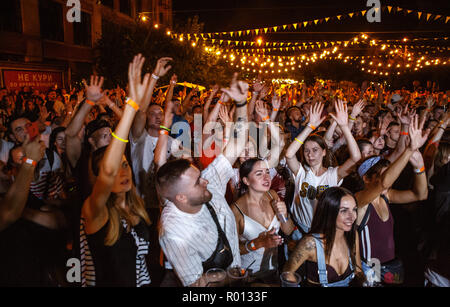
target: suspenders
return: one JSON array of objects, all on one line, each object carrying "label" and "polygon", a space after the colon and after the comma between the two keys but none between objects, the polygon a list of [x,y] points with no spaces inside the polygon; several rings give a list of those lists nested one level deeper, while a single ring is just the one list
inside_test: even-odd
[{"label": "suspenders", "polygon": [[[328,283],[326,264],[323,243],[318,234],[313,234],[316,245],[317,260],[319,280],[320,284],[324,287],[333,286],[348,286],[349,281],[354,277],[354,272],[344,280],[339,281],[334,283]],[[349,264],[351,269],[353,270],[353,268],[349,249]]]}]

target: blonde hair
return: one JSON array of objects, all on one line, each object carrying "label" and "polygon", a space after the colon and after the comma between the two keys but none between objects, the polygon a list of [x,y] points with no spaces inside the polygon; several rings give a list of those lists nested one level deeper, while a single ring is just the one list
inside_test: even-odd
[{"label": "blonde hair", "polygon": [[104,242],[106,246],[111,246],[115,244],[121,235],[123,227],[122,228],[121,218],[124,218],[126,220],[128,227],[127,231],[129,231],[132,225],[130,215],[135,215],[140,217],[148,225],[152,224],[146,211],[144,202],[142,198],[137,195],[136,190],[134,184],[130,190],[131,191],[126,192],[125,200],[127,205],[129,206],[130,212],[128,213],[116,206],[116,200],[117,198],[115,193],[111,193],[106,203],[109,216],[109,224],[107,230],[106,236]]}]

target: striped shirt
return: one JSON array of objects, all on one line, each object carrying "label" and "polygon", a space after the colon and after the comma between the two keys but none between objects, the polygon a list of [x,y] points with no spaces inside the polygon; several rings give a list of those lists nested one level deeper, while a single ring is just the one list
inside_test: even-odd
[{"label": "striped shirt", "polygon": [[[80,224],[80,245],[81,275],[82,279],[81,281],[82,287],[92,287],[96,286],[96,277],[94,261],[89,246],[86,232],[85,231],[84,220],[82,217]],[[136,259],[136,286],[140,287],[151,283],[151,281],[146,262],[145,256],[148,254],[149,242],[138,236],[138,235],[132,226],[130,232],[134,239],[137,248]],[[124,229],[126,230],[128,226],[125,220],[121,220]]]},{"label": "striped shirt", "polygon": [[[216,249],[218,238],[218,232],[212,216],[204,204],[198,213],[192,214],[187,213],[180,210],[170,201],[166,200],[166,204],[162,212],[161,219],[161,225],[159,233],[159,241],[162,249],[171,266],[184,286],[188,286],[198,280],[203,273],[203,268],[202,263],[208,259]],[[212,198],[210,202],[216,212],[218,220],[229,242],[233,256],[233,261],[231,266],[241,266],[238,237],[235,218],[224,196],[227,183],[234,174],[232,167],[228,160],[221,154],[203,171],[201,177],[209,182],[208,189],[212,194]]]}]

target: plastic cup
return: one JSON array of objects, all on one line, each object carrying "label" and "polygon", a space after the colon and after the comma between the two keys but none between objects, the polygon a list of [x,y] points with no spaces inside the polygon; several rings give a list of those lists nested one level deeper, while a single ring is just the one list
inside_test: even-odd
[{"label": "plastic cup", "polygon": [[206,273],[207,287],[224,287],[227,274],[224,269],[218,268],[212,268],[208,270],[207,271]]},{"label": "plastic cup", "polygon": [[228,281],[230,287],[245,287],[247,284],[248,275],[248,271],[246,271],[243,269],[239,267],[229,267],[227,270]]},{"label": "plastic cup", "polygon": [[281,287],[300,287],[301,277],[300,275],[294,272],[282,272],[280,275],[281,283]]}]

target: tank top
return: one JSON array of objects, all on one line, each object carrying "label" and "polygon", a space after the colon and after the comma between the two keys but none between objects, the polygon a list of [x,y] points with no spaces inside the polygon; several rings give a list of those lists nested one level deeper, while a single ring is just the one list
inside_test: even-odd
[{"label": "tank top", "polygon": [[[254,251],[241,255],[241,266],[245,268],[252,264],[249,268],[254,273],[261,271],[277,270],[278,264],[278,248],[273,248],[269,249],[265,248],[261,248]],[[243,213],[236,203],[233,205],[235,205],[244,218],[244,229],[242,235],[238,235],[241,242],[246,242],[257,238],[261,232],[265,232],[273,228],[278,232],[281,225],[275,214],[268,228],[266,228],[258,222]]]},{"label": "tank top", "polygon": [[380,195],[386,203],[389,213],[389,217],[387,221],[383,222],[377,213],[371,202],[367,207],[369,217],[364,227],[359,227],[360,253],[363,261],[367,262],[374,258],[378,259],[380,263],[384,263],[394,259],[395,257],[395,251],[394,236],[393,232],[394,228],[394,222],[392,214],[389,208],[389,201],[385,195]]}]

